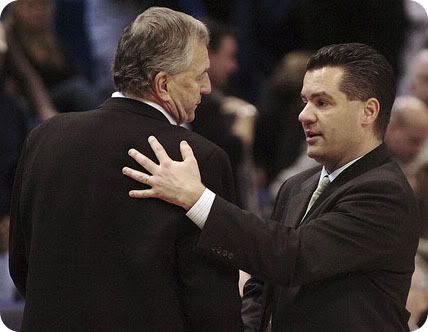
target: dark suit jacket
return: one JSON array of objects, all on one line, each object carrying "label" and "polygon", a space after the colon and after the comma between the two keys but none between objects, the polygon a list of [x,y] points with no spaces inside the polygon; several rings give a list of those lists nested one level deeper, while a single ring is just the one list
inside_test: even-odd
[{"label": "dark suit jacket", "polygon": [[251,331],[260,330],[260,314],[264,313],[263,322],[267,324],[270,314],[268,305],[272,304],[272,315],[273,331],[406,331],[409,314],[404,309],[414,265],[414,255],[417,246],[420,222],[417,206],[411,189],[398,165],[392,161],[385,147],[381,145],[356,162],[340,174],[319,197],[301,224],[299,225],[311,195],[317,185],[320,174],[320,167],[303,172],[287,181],[279,192],[273,216],[278,222],[263,220],[241,210],[217,196],[201,236],[199,245],[219,257],[218,252],[224,251],[228,253],[226,261],[274,285],[273,289],[267,285],[264,294],[260,294],[260,285],[247,285],[253,296],[245,301],[243,321],[252,326]]},{"label": "dark suit jacket", "polygon": [[128,191],[137,184],[121,174],[121,168],[126,165],[137,166],[127,155],[128,148],[135,147],[156,161],[147,142],[148,135],[156,135],[173,159],[180,159],[179,142],[184,139],[192,145],[200,167],[203,180],[218,193],[233,201],[233,194],[230,165],[226,155],[220,148],[198,135],[181,127],[171,125],[161,113],[147,105],[131,99],[112,98],[95,111],[59,115],[41,125],[30,134],[23,151],[17,173],[13,199],[10,247],[10,267],[12,277],[26,301],[22,331],[242,331],[240,315],[241,303],[238,290],[238,271],[213,258],[204,257],[196,247],[200,231],[185,215],[185,210],[156,199],[135,200],[128,197]]}]

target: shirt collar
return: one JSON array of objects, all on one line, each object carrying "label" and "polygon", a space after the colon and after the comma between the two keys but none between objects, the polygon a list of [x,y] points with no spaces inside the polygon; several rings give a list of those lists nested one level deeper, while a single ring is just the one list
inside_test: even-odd
[{"label": "shirt collar", "polygon": [[117,91],[113,93],[111,97],[114,98],[127,98],[137,100],[146,104],[156,109],[162,113],[168,120],[172,125],[177,125],[177,123],[173,117],[161,106],[158,104],[143,98],[136,99],[124,95],[123,93]]},{"label": "shirt collar", "polygon": [[318,184],[320,183],[322,179],[327,175],[331,183],[332,182],[333,182],[335,178],[337,178],[343,171],[349,167],[354,163],[363,157],[365,155],[363,155],[351,161],[339,168],[334,171],[330,174],[329,174],[324,166],[323,166]]}]

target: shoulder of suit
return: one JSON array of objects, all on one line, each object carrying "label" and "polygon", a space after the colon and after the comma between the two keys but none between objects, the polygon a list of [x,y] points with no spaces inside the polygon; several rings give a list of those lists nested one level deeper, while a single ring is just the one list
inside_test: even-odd
[{"label": "shoulder of suit", "polygon": [[179,140],[186,140],[192,148],[194,150],[196,149],[204,151],[214,152],[218,150],[224,151],[218,145],[199,134],[191,130],[177,126],[178,134],[180,136]]}]

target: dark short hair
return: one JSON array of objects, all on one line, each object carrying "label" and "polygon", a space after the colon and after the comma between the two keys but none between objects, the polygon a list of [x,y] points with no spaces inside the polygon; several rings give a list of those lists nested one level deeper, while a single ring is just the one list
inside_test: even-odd
[{"label": "dark short hair", "polygon": [[193,46],[200,41],[207,45],[209,41],[209,35],[205,25],[200,21],[184,13],[161,7],[151,7],[141,14],[125,28],[118,44],[113,69],[113,77],[116,89],[122,92],[132,93],[141,98],[150,91],[152,82],[155,76],[161,71],[174,75],[187,69],[191,65]]},{"label": "dark short hair", "polygon": [[231,26],[211,18],[207,18],[203,20],[203,21],[207,27],[210,35],[210,40],[208,46],[209,50],[216,52],[220,47],[222,41],[227,35],[236,39],[236,34],[235,29]]},{"label": "dark short hair", "polygon": [[361,43],[349,43],[345,44],[336,44],[327,46],[320,49],[311,56],[307,65],[307,72],[329,66],[343,68],[344,72],[340,88],[343,93],[345,93],[350,100],[358,100],[365,101],[371,98],[376,98],[380,104],[380,110],[376,124],[376,130],[379,137],[383,139],[388,125],[391,113],[391,109],[395,98],[396,88],[394,74],[391,66],[384,56],[369,46]]}]

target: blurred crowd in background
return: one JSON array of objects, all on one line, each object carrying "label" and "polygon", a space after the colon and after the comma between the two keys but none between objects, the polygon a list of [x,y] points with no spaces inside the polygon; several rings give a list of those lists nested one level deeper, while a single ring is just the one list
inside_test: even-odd
[{"label": "blurred crowd in background", "polygon": [[428,136],[428,16],[422,6],[412,0],[276,0],[204,0],[149,1],[139,0],[19,0],[9,5],[2,14],[0,29],[0,282],[0,303],[13,303],[21,300],[8,276],[7,261],[9,215],[11,188],[21,146],[29,130],[58,113],[87,111],[95,108],[114,92],[111,69],[118,39],[124,27],[142,11],[151,6],[163,6],[188,13],[204,21],[210,30],[209,54],[211,65],[209,71],[212,87],[211,95],[204,97],[190,128],[221,146],[228,154],[232,163],[240,205],[265,217],[269,216],[276,193],[287,178],[316,164],[306,154],[304,134],[297,117],[302,108],[300,92],[308,56],[320,47],[330,44],[348,42],[361,42],[370,45],[382,53],[392,64],[397,78],[397,96],[386,138],[387,145],[405,172],[419,199],[425,222],[416,259],[417,264],[408,303],[412,315],[408,325],[413,329],[422,324],[428,312],[428,148],[426,140]]}]

